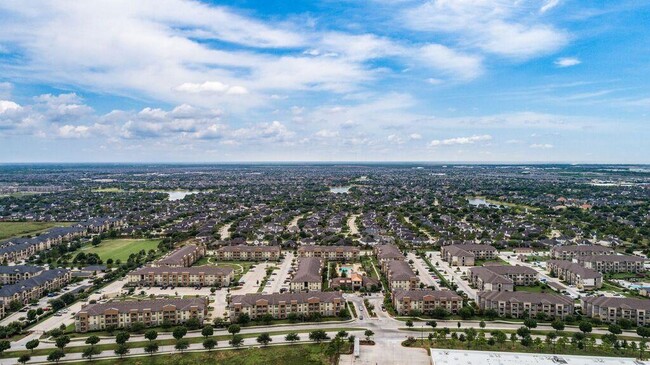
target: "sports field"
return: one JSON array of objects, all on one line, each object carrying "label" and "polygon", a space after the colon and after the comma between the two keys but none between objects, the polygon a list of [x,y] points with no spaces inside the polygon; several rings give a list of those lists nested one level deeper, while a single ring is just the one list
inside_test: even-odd
[{"label": "sports field", "polygon": [[50,228],[58,226],[68,226],[72,224],[67,222],[0,222],[0,240],[13,237],[39,233],[44,231]]},{"label": "sports field", "polygon": [[158,243],[161,241],[150,239],[107,239],[109,240],[104,240],[97,246],[87,246],[81,249],[84,253],[97,253],[103,261],[105,261],[110,258],[117,260],[126,261],[131,253],[136,253],[142,250],[148,251],[152,249],[157,249]]}]

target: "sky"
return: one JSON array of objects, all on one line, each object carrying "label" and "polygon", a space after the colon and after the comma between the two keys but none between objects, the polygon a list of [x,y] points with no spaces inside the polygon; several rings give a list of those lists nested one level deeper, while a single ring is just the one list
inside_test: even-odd
[{"label": "sky", "polygon": [[228,162],[251,161],[386,161],[485,162],[650,163],[650,3],[644,1],[502,0],[243,0],[221,1],[146,0],[29,1],[5,0],[0,2],[0,163],[29,162]]}]

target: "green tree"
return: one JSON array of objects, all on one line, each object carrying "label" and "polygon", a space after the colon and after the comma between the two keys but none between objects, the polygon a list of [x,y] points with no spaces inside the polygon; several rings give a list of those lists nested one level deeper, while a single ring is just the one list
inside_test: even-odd
[{"label": "green tree", "polygon": [[70,340],[69,336],[65,335],[67,336],[61,336],[56,338],[55,341],[55,346],[60,349],[63,350],[68,343],[69,345]]},{"label": "green tree", "polygon": [[150,356],[151,356],[159,350],[159,346],[157,342],[149,342],[145,347],[145,352],[150,354]]},{"label": "green tree", "polygon": [[620,325],[616,324],[610,324],[608,327],[608,331],[613,334],[615,334],[617,335],[622,333],[622,329]]},{"label": "green tree", "polygon": [[213,338],[206,338],[203,342],[203,346],[206,350],[210,351],[216,347],[217,345],[217,341]]},{"label": "green tree", "polygon": [[563,321],[560,319],[555,319],[551,324],[552,328],[554,328],[557,332],[562,331],[564,330],[565,326],[564,321]]},{"label": "green tree", "polygon": [[101,353],[101,351],[93,346],[92,346],[85,348],[82,353],[82,358],[86,358],[90,361],[92,361],[92,357],[97,355]]},{"label": "green tree", "polygon": [[189,348],[189,341],[186,339],[178,339],[175,345],[175,349],[181,352],[181,353],[188,348]]},{"label": "green tree", "polygon": [[100,342],[100,338],[99,337],[95,335],[91,335],[86,339],[85,343],[91,345],[91,347],[95,347],[93,346]]},{"label": "green tree", "polygon": [[[115,337],[115,340],[118,345],[122,345],[126,343],[129,339],[130,338],[130,334],[128,332],[122,331],[120,332],[118,332]],[[145,333],[145,337],[146,339],[146,335]]]},{"label": "green tree", "polygon": [[118,345],[114,351],[116,355],[117,355],[121,358],[123,358],[124,355],[128,354],[130,350],[129,349],[123,342],[122,344],[118,344]]},{"label": "green tree", "polygon": [[238,334],[241,330],[241,328],[240,326],[236,324],[233,324],[228,327],[227,331],[234,336],[234,335]]},{"label": "green tree", "polygon": [[474,316],[474,312],[473,308],[469,307],[464,307],[460,309],[458,313],[461,317],[462,319],[467,320],[473,317]]},{"label": "green tree", "polygon": [[530,329],[538,327],[537,326],[537,322],[535,319],[529,318],[524,320],[524,326],[525,326]]},{"label": "green tree", "polygon": [[18,358],[18,362],[21,364],[25,364],[29,361],[31,360],[31,356],[28,354],[23,354]]},{"label": "green tree", "polygon": [[530,336],[530,330],[528,327],[522,326],[516,332],[519,337],[523,338],[527,336]]},{"label": "green tree", "polygon": [[292,343],[300,340],[300,338],[298,334],[294,332],[290,332],[292,333],[288,333],[285,337],[285,340]]},{"label": "green tree", "polygon": [[269,333],[262,333],[257,337],[256,341],[261,344],[261,345],[266,346],[271,342],[272,342],[272,339]]},{"label": "green tree", "polygon": [[60,349],[56,349],[49,353],[47,357],[47,361],[58,363],[59,362],[61,358],[65,357],[65,353]]},{"label": "green tree", "polygon": [[479,326],[481,329],[485,329],[486,325],[486,324],[482,319],[479,324]]},{"label": "green tree", "polygon": [[38,339],[34,339],[29,341],[25,344],[26,348],[27,349],[31,351],[31,352],[40,345],[40,341]]},{"label": "green tree", "polygon": [[592,326],[591,322],[587,321],[582,321],[581,323],[580,321],[579,327],[580,331],[581,331],[586,334],[586,333],[590,333],[592,330]]},{"label": "green tree", "polygon": [[413,321],[409,319],[409,320],[406,321],[405,324],[408,328],[412,328],[414,325]]},{"label": "green tree", "polygon": [[0,342],[0,355],[5,351],[11,348],[11,345],[9,341],[5,340],[1,341]]},{"label": "green tree", "polygon": [[208,325],[207,325],[202,329],[201,334],[202,332],[202,336],[206,337],[206,338],[213,335],[214,334],[214,330],[212,326]]},{"label": "green tree", "polygon": [[342,330],[338,332],[336,336],[337,337],[343,338],[347,338],[349,334],[344,330]]},{"label": "green tree", "polygon": [[172,334],[175,339],[178,340],[182,339],[187,333],[187,328],[183,326],[178,326],[180,327],[176,327],[173,331]]},{"label": "green tree", "polygon": [[146,331],[144,335],[145,338],[150,341],[150,342],[155,340],[157,338],[158,334],[157,330],[151,329],[147,331]]},{"label": "green tree", "polygon": [[326,332],[323,330],[315,330],[309,333],[309,339],[315,342],[319,343],[327,339],[328,338]]},{"label": "green tree", "polygon": [[375,333],[372,330],[368,329],[366,331],[365,329],[364,336],[365,336],[367,341],[370,341],[372,337],[373,337]]},{"label": "green tree", "polygon": [[238,334],[234,334],[229,342],[230,345],[234,347],[238,347],[242,345],[244,341],[244,337]]}]

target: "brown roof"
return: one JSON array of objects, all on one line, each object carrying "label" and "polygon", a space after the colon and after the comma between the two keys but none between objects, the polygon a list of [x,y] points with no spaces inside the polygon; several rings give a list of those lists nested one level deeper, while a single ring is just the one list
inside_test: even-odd
[{"label": "brown roof", "polygon": [[557,304],[572,305],[574,301],[570,298],[565,296],[547,293],[520,292],[488,291],[478,293],[479,301],[483,300],[483,299],[491,301],[500,301],[516,303],[522,303],[547,304]]},{"label": "brown roof", "polygon": [[606,253],[604,252],[614,253],[614,250],[611,248],[599,245],[568,245],[564,246],[558,245],[551,248],[552,252],[561,252],[565,251],[579,253],[577,252],[588,253]]},{"label": "brown roof", "polygon": [[598,306],[605,307],[614,307],[616,308],[642,310],[650,311],[650,300],[644,299],[629,298],[609,297],[601,296],[603,297],[586,297],[582,299],[583,303],[587,303]]},{"label": "brown roof", "polygon": [[623,262],[628,261],[639,262],[643,262],[647,260],[639,256],[623,255],[591,255],[593,256],[588,256],[580,258],[579,260],[585,262],[597,262],[601,261],[610,262]]},{"label": "brown roof", "polygon": [[193,307],[198,307],[199,311],[203,311],[206,305],[206,298],[181,299],[172,298],[168,299],[159,299],[139,301],[118,301],[105,303],[91,304],[84,307],[78,313],[87,313],[92,316],[97,315],[102,315],[107,310],[116,310],[120,313],[143,312],[147,311],[156,312],[162,311],[164,307],[173,306],[178,310],[187,310]]},{"label": "brown roof", "polygon": [[398,290],[393,290],[393,297],[399,301],[405,298],[418,301],[422,300],[426,297],[431,297],[435,300],[462,300],[462,297],[456,293],[450,290]]},{"label": "brown roof", "polygon": [[379,260],[384,259],[404,259],[404,255],[402,253],[399,248],[393,245],[380,245],[376,247],[377,253],[377,257]]},{"label": "brown roof", "polygon": [[311,257],[309,258],[302,258],[298,259],[298,267],[291,281],[294,282],[321,282],[322,279],[320,269],[322,265],[322,260],[319,258],[315,258]]},{"label": "brown roof", "polygon": [[395,281],[407,281],[416,276],[409,264],[405,261],[398,260],[394,260],[387,263],[387,269],[390,274],[390,280]]},{"label": "brown roof", "polygon": [[510,279],[489,269],[489,267],[473,267],[469,269],[472,276],[477,276],[484,282],[494,284],[514,284],[513,280]]},{"label": "brown roof", "polygon": [[319,252],[317,251],[324,252],[360,252],[359,248],[351,246],[344,246],[340,245],[330,246],[308,245],[302,246],[297,250],[300,252],[306,251],[313,252]]},{"label": "brown roof", "polygon": [[280,246],[260,246],[238,245],[235,246],[224,246],[219,248],[216,252],[280,252]]},{"label": "brown roof", "polygon": [[164,257],[157,261],[158,264],[174,264],[181,263],[184,257],[197,251],[200,248],[196,245],[187,245],[176,250]]},{"label": "brown roof", "polygon": [[570,272],[579,276],[584,279],[589,279],[602,277],[602,274],[594,270],[584,267],[580,264],[565,260],[549,260],[546,265],[554,265],[561,269],[566,270]]},{"label": "brown roof", "polygon": [[276,305],[282,303],[291,304],[291,302],[302,303],[307,303],[308,301],[318,299],[319,302],[332,302],[336,301],[345,302],[345,300],[340,292],[310,292],[308,293],[285,293],[263,294],[257,294],[233,295],[231,299],[231,305],[240,304],[244,306],[254,306],[260,300],[267,301],[269,305]]},{"label": "brown roof", "polygon": [[228,267],[208,266],[195,266],[191,267],[144,267],[133,271],[128,274],[133,275],[137,275],[160,274],[166,273],[171,274],[178,274],[187,273],[191,275],[197,275],[202,273],[206,275],[220,275],[224,276],[228,275],[234,271],[233,268]]}]

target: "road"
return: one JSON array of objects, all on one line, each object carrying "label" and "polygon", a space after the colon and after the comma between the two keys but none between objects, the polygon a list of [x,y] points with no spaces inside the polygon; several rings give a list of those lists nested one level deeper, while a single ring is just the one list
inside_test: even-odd
[{"label": "road", "polygon": [[436,290],[440,289],[439,287],[429,272],[429,269],[425,262],[419,257],[413,253],[408,253],[407,256],[408,259],[413,261],[413,265],[418,272],[418,276],[420,280],[425,286],[429,287],[433,286]]},{"label": "road", "polygon": [[456,271],[446,262],[442,260],[439,252],[428,251],[430,252],[426,252],[427,257],[430,257],[430,261],[436,268],[441,273],[445,274],[445,278],[449,281],[456,284],[458,288],[467,294],[470,299],[477,300],[477,291],[470,287],[469,283],[460,277],[467,271],[468,267],[459,267],[461,271]]},{"label": "road", "polygon": [[269,293],[279,293],[281,288],[289,289],[289,283],[284,283],[285,280],[289,278],[289,270],[291,267],[292,262],[294,258],[293,252],[289,251],[285,251],[284,254],[285,258],[283,260],[280,264],[279,269],[274,272],[276,274],[271,276],[272,281],[270,282]]},{"label": "road", "polygon": [[356,219],[361,215],[359,214],[353,214],[348,217],[347,224],[349,228],[349,234],[352,235],[357,235],[360,233],[356,224]]}]

